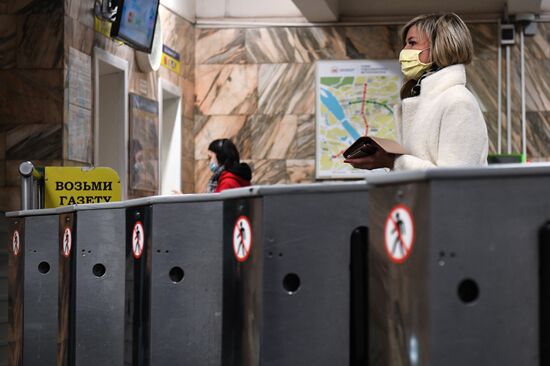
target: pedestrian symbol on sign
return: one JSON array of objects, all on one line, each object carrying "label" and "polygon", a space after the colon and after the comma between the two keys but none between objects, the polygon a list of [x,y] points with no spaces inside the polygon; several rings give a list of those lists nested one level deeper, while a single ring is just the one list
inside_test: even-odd
[{"label": "pedestrian symbol on sign", "polygon": [[134,226],[132,236],[132,247],[133,255],[135,259],[139,259],[141,256],[143,252],[144,244],[144,231],[142,223],[139,221],[137,221]]},{"label": "pedestrian symbol on sign", "polygon": [[384,233],[386,251],[391,261],[398,263],[403,263],[409,256],[412,250],[415,238],[414,235],[414,220],[408,207],[400,203],[391,210],[386,219]]},{"label": "pedestrian symbol on sign", "polygon": [[20,236],[18,230],[16,230],[13,232],[12,241],[12,250],[15,256],[16,256],[19,254],[20,250]]},{"label": "pedestrian symbol on sign", "polygon": [[64,231],[62,242],[62,255],[65,257],[69,257],[71,251],[72,243],[72,234],[71,229],[70,227],[66,227]]},{"label": "pedestrian symbol on sign", "polygon": [[251,226],[250,222],[246,216],[240,216],[237,220],[234,227],[233,236],[233,246],[234,252],[236,259],[240,262],[244,262],[248,257],[250,253],[252,245],[252,239]]}]

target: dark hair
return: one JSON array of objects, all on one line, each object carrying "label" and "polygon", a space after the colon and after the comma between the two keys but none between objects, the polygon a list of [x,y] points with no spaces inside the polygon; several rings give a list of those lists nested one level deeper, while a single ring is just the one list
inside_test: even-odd
[{"label": "dark hair", "polygon": [[232,141],[228,139],[216,139],[209,144],[208,150],[216,154],[216,158],[219,165],[224,165],[227,170],[235,166],[237,166],[240,162],[240,158],[239,153],[236,147]]}]

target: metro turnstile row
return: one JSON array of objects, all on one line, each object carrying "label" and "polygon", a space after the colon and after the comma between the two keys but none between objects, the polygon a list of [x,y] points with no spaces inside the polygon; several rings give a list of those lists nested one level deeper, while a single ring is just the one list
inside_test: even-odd
[{"label": "metro turnstile row", "polygon": [[[121,203],[11,214],[10,247],[10,365],[53,364],[277,366],[327,365],[548,365],[549,336],[548,297],[550,273],[544,264],[550,262],[550,166],[533,165],[466,169],[446,169],[368,176],[369,183],[278,187],[254,187],[210,195],[150,198]],[[67,226],[74,243],[66,259]]]},{"label": "metro turnstile row", "polygon": [[[366,357],[366,301],[360,293],[365,290],[366,240],[366,185],[361,183],[278,187],[255,187],[218,194],[147,198],[112,204],[74,206],[57,209],[10,213],[10,365],[260,365],[350,364],[350,359]],[[351,250],[364,254],[353,256],[354,279],[350,273]],[[354,305],[350,305],[351,286],[356,286]]]}]

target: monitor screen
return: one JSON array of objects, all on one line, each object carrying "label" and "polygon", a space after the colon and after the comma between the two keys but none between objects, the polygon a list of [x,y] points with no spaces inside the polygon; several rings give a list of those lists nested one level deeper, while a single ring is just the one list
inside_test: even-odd
[{"label": "monitor screen", "polygon": [[119,0],[119,4],[116,19],[111,31],[111,36],[121,40],[136,49],[150,53],[158,14],[159,0]]}]

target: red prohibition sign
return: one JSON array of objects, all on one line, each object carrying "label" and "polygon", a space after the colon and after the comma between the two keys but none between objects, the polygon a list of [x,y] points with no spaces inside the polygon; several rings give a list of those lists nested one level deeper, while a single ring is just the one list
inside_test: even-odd
[{"label": "red prohibition sign", "polygon": [[132,244],[131,242],[133,255],[135,259],[139,259],[142,255],[144,246],[144,230],[141,221],[137,221],[134,226],[133,228],[132,235]]},{"label": "red prohibition sign", "polygon": [[14,255],[16,256],[19,254],[21,245],[20,244],[20,235],[18,230],[14,230],[12,237],[12,250]]},{"label": "red prohibition sign", "polygon": [[398,204],[392,208],[386,219],[384,227],[384,235],[385,249],[388,256],[391,261],[399,264],[405,262],[411,254],[415,239],[415,226],[414,219],[409,208],[403,204]]},{"label": "red prohibition sign", "polygon": [[71,228],[69,227],[65,227],[62,242],[62,255],[65,257],[69,257],[70,255],[72,244],[72,235]]},{"label": "red prohibition sign", "polygon": [[238,262],[242,262],[246,261],[250,254],[252,247],[252,232],[251,225],[249,219],[245,216],[241,216],[236,220],[233,232],[233,247],[235,256]]}]

